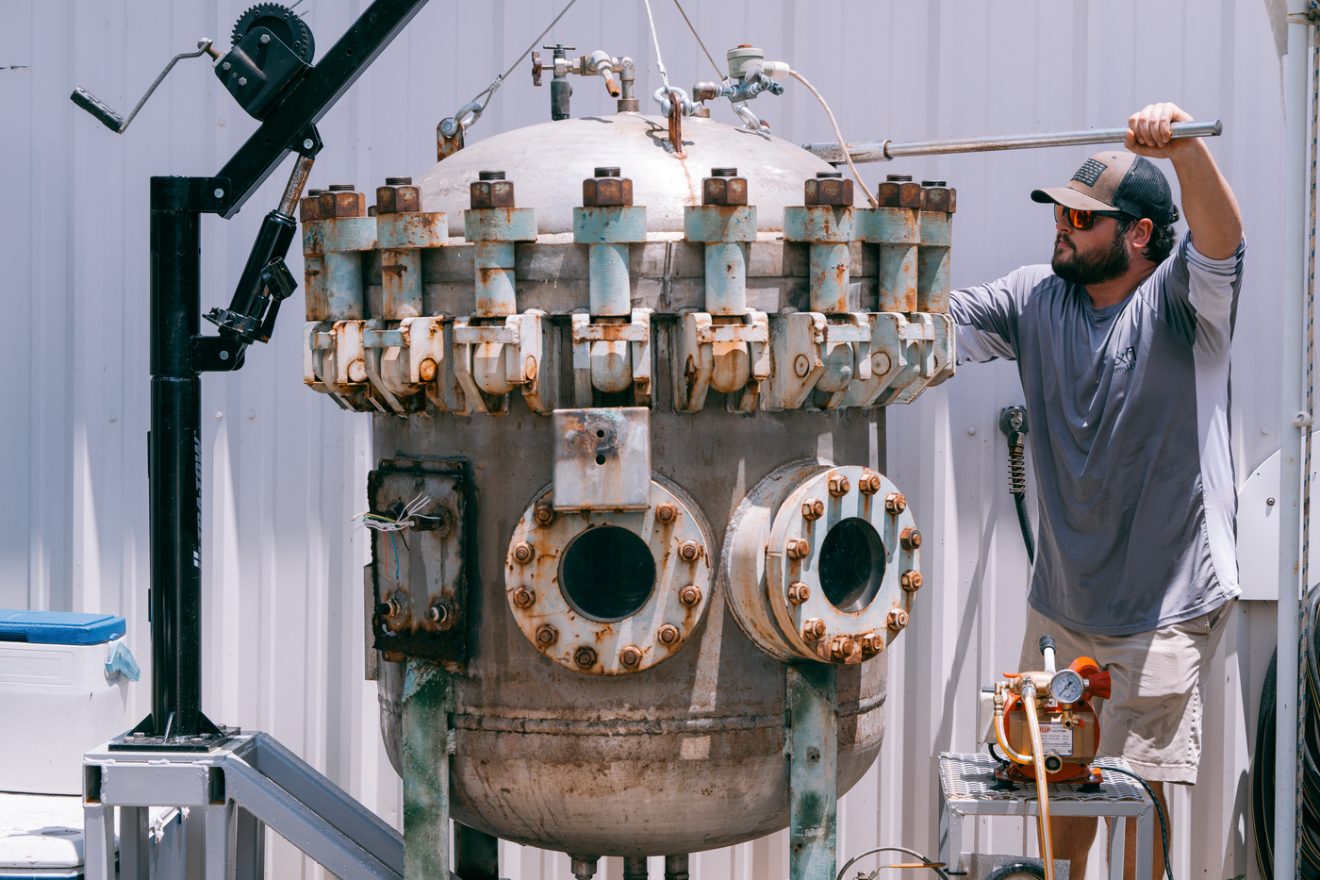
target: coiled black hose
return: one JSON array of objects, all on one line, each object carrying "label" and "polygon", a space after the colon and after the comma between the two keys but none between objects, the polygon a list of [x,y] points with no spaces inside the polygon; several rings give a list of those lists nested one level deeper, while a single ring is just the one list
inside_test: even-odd
[{"label": "coiled black hose", "polygon": [[[1320,612],[1320,586],[1308,594],[1301,635],[1303,650],[1303,678],[1308,709],[1303,738],[1299,745],[1302,752],[1302,817],[1297,855],[1297,876],[1306,880],[1320,880],[1320,716],[1320,628],[1317,624],[1317,616]],[[1277,649],[1270,662],[1263,684],[1251,778],[1251,814],[1258,864],[1263,876],[1273,876],[1275,844],[1274,809],[1276,760],[1275,740],[1277,719]]]},{"label": "coiled black hose", "polygon": [[1027,412],[1023,406],[1010,406],[1001,410],[999,426],[1007,438],[1009,465],[1010,492],[1013,497],[1020,530],[1029,561],[1034,563],[1035,545],[1026,504],[1025,438],[1028,431]]}]

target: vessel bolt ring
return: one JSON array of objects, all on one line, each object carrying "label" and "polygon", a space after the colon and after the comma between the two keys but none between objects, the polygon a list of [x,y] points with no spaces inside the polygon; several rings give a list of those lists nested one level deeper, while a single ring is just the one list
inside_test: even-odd
[{"label": "vessel bolt ring", "polygon": [[859,479],[859,489],[863,494],[870,495],[876,494],[881,487],[882,483],[880,475],[871,471],[866,471]]},{"label": "vessel bolt ring", "polygon": [[854,653],[856,649],[856,643],[851,637],[842,635],[834,638],[831,643],[830,651],[832,659],[839,661],[844,661]]},{"label": "vessel bolt ring", "polygon": [[861,636],[859,640],[863,655],[867,657],[880,653],[884,648],[884,641],[883,637],[873,631],[868,631]]}]

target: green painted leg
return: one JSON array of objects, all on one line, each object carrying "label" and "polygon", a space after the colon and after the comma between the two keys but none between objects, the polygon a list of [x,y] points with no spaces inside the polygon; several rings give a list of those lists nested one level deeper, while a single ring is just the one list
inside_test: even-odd
[{"label": "green painted leg", "polygon": [[405,880],[433,880],[450,877],[450,837],[449,764],[450,716],[453,706],[452,688],[448,675],[435,665],[411,659],[407,661],[403,695],[403,743]]},{"label": "green painted leg", "polygon": [[482,831],[468,827],[459,823],[455,823],[455,872],[461,880],[499,880],[499,839]]},{"label": "green painted leg", "polygon": [[790,814],[790,880],[835,880],[836,860],[837,764],[837,688],[836,668],[826,664],[807,663],[786,667],[786,705],[789,722],[787,733],[790,751],[789,778]]}]

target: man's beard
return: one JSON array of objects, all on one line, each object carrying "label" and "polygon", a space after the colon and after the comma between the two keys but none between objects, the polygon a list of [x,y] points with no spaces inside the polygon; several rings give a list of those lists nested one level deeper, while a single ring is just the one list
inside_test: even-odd
[{"label": "man's beard", "polygon": [[1051,266],[1056,275],[1063,279],[1083,286],[1102,283],[1121,276],[1129,270],[1130,262],[1123,231],[1116,228],[1113,239],[1108,250],[1082,255],[1072,248],[1071,259],[1065,259],[1066,249],[1061,250],[1057,244]]}]

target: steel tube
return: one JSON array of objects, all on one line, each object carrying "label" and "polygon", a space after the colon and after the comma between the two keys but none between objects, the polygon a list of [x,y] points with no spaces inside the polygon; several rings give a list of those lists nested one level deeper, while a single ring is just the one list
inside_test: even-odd
[{"label": "steel tube", "polygon": [[[1024,134],[903,143],[895,143],[890,140],[847,144],[848,153],[854,163],[879,162],[903,157],[1041,148],[1124,142],[1128,128],[1116,128],[1081,130],[1044,134]],[[1174,138],[1219,136],[1222,132],[1222,122],[1217,120],[1176,123],[1172,126]],[[804,145],[804,149],[829,162],[840,163],[845,161],[843,151],[837,143],[813,143]]]}]

